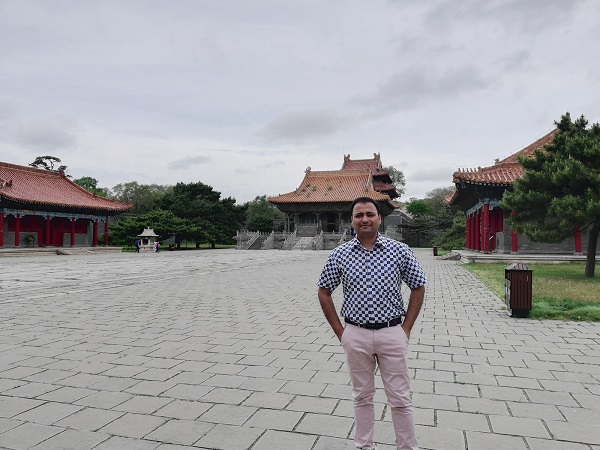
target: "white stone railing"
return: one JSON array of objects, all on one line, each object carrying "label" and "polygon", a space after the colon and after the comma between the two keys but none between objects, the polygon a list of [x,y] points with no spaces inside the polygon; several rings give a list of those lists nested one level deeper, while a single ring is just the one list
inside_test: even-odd
[{"label": "white stone railing", "polygon": [[272,231],[267,238],[263,243],[261,247],[261,250],[273,249],[274,247],[274,239],[275,233],[276,232]]},{"label": "white stone railing", "polygon": [[288,236],[283,243],[282,248],[284,250],[291,250],[296,240],[297,234],[296,230]]}]

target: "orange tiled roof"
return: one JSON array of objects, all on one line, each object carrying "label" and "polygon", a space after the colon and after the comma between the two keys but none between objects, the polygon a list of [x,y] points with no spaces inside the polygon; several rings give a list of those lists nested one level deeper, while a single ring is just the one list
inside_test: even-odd
[{"label": "orange tiled roof", "polygon": [[387,171],[383,170],[381,161],[380,154],[374,153],[374,158],[370,159],[352,160],[350,159],[350,155],[345,155],[343,164],[341,170],[371,170],[375,176],[380,175],[385,175],[389,173]]},{"label": "orange tiled roof", "polygon": [[131,208],[131,205],[97,196],[85,190],[73,182],[61,172],[46,170],[0,162],[0,198],[16,202],[51,206],[70,207],[103,211],[118,212],[125,211]]},{"label": "orange tiled roof", "polygon": [[371,172],[368,170],[353,170],[345,169],[334,171],[313,171],[307,170],[304,178],[298,189],[292,192],[269,198],[270,202],[276,204],[288,203],[351,202],[358,197],[364,196],[372,198],[377,201],[391,202],[390,196],[378,192],[374,189]]},{"label": "orange tiled roof", "polygon": [[375,190],[379,192],[394,191],[397,189],[394,185],[382,182],[377,181],[373,181],[373,185]]},{"label": "orange tiled roof", "polygon": [[554,130],[526,147],[502,160],[497,160],[493,166],[474,169],[465,169],[454,172],[453,179],[453,183],[465,183],[487,185],[509,186],[513,184],[515,180],[522,177],[524,173],[523,169],[518,160],[518,156],[528,157],[532,157],[535,150],[540,149],[551,142],[557,130]]}]

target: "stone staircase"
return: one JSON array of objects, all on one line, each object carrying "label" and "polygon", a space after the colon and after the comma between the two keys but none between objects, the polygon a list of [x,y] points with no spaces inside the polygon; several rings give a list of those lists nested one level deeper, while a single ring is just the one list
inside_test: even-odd
[{"label": "stone staircase", "polygon": [[264,242],[269,236],[270,235],[264,235],[260,234],[256,239],[248,248],[248,250],[260,250]]},{"label": "stone staircase", "polygon": [[313,237],[307,236],[309,237],[300,237],[298,241],[296,242],[292,248],[292,250],[312,250],[313,248],[311,244],[314,239],[314,237]]}]

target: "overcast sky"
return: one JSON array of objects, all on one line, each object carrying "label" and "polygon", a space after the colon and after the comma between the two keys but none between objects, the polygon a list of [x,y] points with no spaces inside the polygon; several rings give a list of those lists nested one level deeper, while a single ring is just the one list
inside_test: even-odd
[{"label": "overcast sky", "polygon": [[362,160],[380,152],[383,163],[405,172],[407,193],[400,199],[422,198],[432,189],[452,185],[452,173],[460,167],[486,166],[515,152],[550,131],[563,113],[586,116],[590,122],[600,122],[600,0],[324,0],[124,0],[0,0],[0,161],[26,165],[40,155],[57,155],[73,177],[92,176],[108,189],[122,182],[169,184],[200,181],[241,203],[263,194],[275,195],[292,191],[300,184],[307,166],[315,170],[341,169],[345,153]]}]

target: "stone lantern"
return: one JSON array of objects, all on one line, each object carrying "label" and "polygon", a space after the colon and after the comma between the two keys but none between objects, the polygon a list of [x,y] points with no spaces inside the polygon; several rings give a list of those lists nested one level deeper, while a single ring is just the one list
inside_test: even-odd
[{"label": "stone lantern", "polygon": [[146,252],[151,251],[155,251],[156,239],[160,236],[156,234],[152,228],[145,228],[142,233],[138,235],[140,242],[140,252],[144,251]]}]

